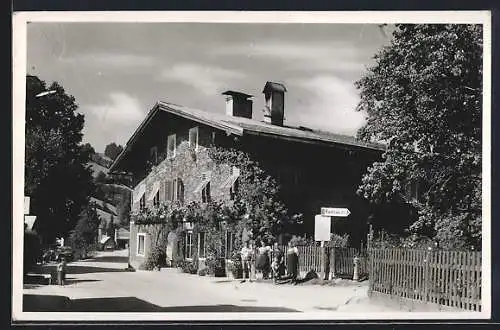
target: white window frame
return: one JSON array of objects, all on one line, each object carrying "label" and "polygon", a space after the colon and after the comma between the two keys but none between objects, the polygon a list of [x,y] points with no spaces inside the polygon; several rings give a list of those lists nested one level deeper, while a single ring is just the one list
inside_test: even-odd
[{"label": "white window frame", "polygon": [[[206,233],[204,232],[199,232],[198,235],[197,245],[198,257],[199,259],[204,260],[206,259]],[[200,253],[201,249],[200,242],[201,242],[200,238],[202,234],[204,239],[203,242],[203,255],[202,257]]]},{"label": "white window frame", "polygon": [[189,145],[191,149],[193,146],[193,141],[191,140],[191,136],[192,132],[196,132],[196,141],[194,141],[194,151],[197,152],[198,152],[199,146],[199,128],[200,127],[196,126],[189,129]]},{"label": "white window frame", "polygon": [[[137,244],[136,255],[144,257],[146,254],[146,234],[144,233],[138,233],[137,236]],[[143,251],[144,250],[142,254],[139,253],[140,242],[140,238],[142,235],[143,239],[144,245]]]},{"label": "white window frame", "polygon": [[[172,134],[167,136],[167,157],[168,159],[172,159],[175,158],[176,154],[176,134]],[[173,144],[173,148],[169,147]],[[171,149],[173,149],[172,151],[171,153]]]},{"label": "white window frame", "polygon": [[[185,259],[190,261],[193,260],[193,232],[192,230],[188,230],[187,232],[186,230],[185,243],[185,253],[186,257]],[[190,237],[190,244],[188,244],[188,237]]]}]

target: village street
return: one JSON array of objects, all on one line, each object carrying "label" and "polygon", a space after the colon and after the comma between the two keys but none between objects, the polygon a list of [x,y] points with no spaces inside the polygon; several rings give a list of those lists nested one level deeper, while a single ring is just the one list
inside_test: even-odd
[{"label": "village street", "polygon": [[24,285],[24,311],[70,311],[93,312],[302,312],[349,311],[360,312],[360,308],[364,308],[371,312],[387,311],[387,307],[373,306],[366,303],[367,283],[332,286],[308,285],[274,285],[270,283],[244,283],[226,278],[205,277],[181,273],[176,269],[164,269],[150,272],[146,271],[128,272],[124,270],[127,265],[127,250],[111,252],[101,252],[95,259],[70,263],[68,268],[67,285],[63,287],[55,285]]}]

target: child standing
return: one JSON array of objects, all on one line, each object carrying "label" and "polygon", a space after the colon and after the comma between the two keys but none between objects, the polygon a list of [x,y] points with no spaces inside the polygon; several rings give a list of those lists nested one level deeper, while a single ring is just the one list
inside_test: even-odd
[{"label": "child standing", "polygon": [[62,286],[64,286],[64,284],[66,273],[66,262],[64,257],[63,256],[57,266],[57,272],[58,284]]}]

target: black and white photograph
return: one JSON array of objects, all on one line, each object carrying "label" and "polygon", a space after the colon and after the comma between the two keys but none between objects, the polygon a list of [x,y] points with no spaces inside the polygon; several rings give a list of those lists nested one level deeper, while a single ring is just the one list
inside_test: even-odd
[{"label": "black and white photograph", "polygon": [[454,12],[434,12],[155,12],[15,13],[13,19],[14,106],[13,111],[13,320],[296,320],[485,319],[491,314],[490,237],[491,17],[488,11]]}]

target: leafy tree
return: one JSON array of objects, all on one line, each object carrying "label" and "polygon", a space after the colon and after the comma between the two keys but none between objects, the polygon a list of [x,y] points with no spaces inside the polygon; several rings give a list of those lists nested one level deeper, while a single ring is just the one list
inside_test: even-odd
[{"label": "leafy tree", "polygon": [[[481,147],[482,69],[482,27],[478,25],[454,25],[397,25],[390,44],[375,55],[376,62],[356,84],[361,93],[361,100],[357,109],[368,115],[366,124],[359,130],[358,137],[364,140],[386,141],[388,145],[383,162],[374,163],[364,177],[358,192],[372,202],[380,204],[397,201],[410,203],[419,214],[408,230],[436,239],[442,247],[451,248],[480,247],[481,239]],[[407,193],[410,186],[417,195]]]},{"label": "leafy tree", "polygon": [[[236,194],[234,203],[232,203],[232,218],[238,219],[238,224],[247,230],[251,233],[251,238],[255,240],[262,240],[269,243],[276,240],[280,234],[292,232],[301,221],[302,215],[289,215],[286,207],[279,197],[279,186],[274,179],[263,170],[257,162],[251,159],[249,155],[239,150],[222,148],[209,148],[209,156],[219,165],[223,164],[236,167],[240,170],[240,175],[238,179],[239,184],[239,188]],[[242,218],[241,215],[247,215]]]},{"label": "leafy tree", "polygon": [[130,211],[131,207],[130,202],[131,197],[130,195],[130,191],[123,189],[122,196],[119,203],[118,204],[117,210],[118,216],[118,222],[122,227],[126,227],[129,225],[130,219]]},{"label": "leafy tree", "polygon": [[86,153],[90,156],[92,156],[96,154],[95,150],[90,143],[85,143],[82,147],[82,151]]},{"label": "leafy tree", "polygon": [[106,182],[106,175],[103,171],[99,171],[99,172],[96,177],[95,180],[96,183],[98,184],[102,184]]},{"label": "leafy tree", "polygon": [[73,231],[71,231],[69,240],[71,245],[75,251],[79,252],[82,258],[86,258],[88,251],[92,250],[97,242],[96,241],[98,233],[98,229],[101,222],[101,220],[96,211],[95,206],[88,206],[81,212],[79,216],[78,221]]},{"label": "leafy tree", "polygon": [[[36,76],[27,76],[26,113],[25,185],[25,194],[31,196],[32,212],[37,215],[37,221],[34,229],[41,237],[44,243],[49,243],[59,236],[65,237],[74,226],[79,214],[88,202],[88,197],[93,189],[91,174],[86,165],[89,159],[89,149],[81,145],[84,116],[76,112],[77,106],[74,97],[67,94],[62,86],[55,82],[48,86]],[[38,94],[48,90],[54,92],[50,94]]]},{"label": "leafy tree", "polygon": [[113,160],[115,160],[118,156],[123,150],[123,148],[121,145],[117,145],[115,142],[111,142],[113,143],[108,144],[105,148],[104,154]]}]

